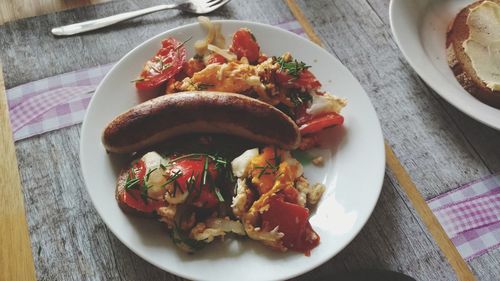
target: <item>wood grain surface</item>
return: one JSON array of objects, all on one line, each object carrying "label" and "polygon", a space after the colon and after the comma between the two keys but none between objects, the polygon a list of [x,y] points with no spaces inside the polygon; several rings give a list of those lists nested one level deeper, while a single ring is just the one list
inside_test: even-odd
[{"label": "wood grain surface", "polygon": [[0,64],[0,152],[2,156],[0,163],[0,253],[0,280],[35,280],[35,270],[31,253],[31,246],[26,219],[20,180],[12,135],[11,131],[4,85],[2,73],[2,65]]},{"label": "wood grain surface", "polygon": [[[299,5],[325,44],[325,48],[334,53],[351,71],[358,79],[368,93],[378,113],[386,140],[425,199],[431,198],[471,181],[500,170],[500,132],[494,130],[477,122],[460,112],[444,101],[421,81],[402,56],[391,35],[388,17],[389,0],[345,1],[307,1],[299,0]],[[476,258],[468,263],[479,280],[497,280],[500,269],[500,249],[493,249],[490,253]]]},{"label": "wood grain surface", "polygon": [[[434,215],[415,185],[412,181],[389,145],[385,144],[386,156],[386,161],[391,173],[396,179],[405,192],[408,198],[424,223],[435,241],[456,273],[458,280],[465,281],[476,280],[470,269],[460,255],[458,251],[449,238],[440,223]],[[325,46],[320,38],[314,30],[295,0],[286,0],[287,4],[294,15],[301,24],[311,40],[321,46]]]},{"label": "wood grain surface", "polygon": [[0,3],[0,25],[4,23],[18,19],[41,15],[53,12],[94,4],[106,2],[110,0],[34,0],[2,0]]},{"label": "wood grain surface", "polygon": [[[388,0],[323,1],[297,1],[320,41],[350,69],[367,91],[378,113],[388,142],[424,198],[429,198],[481,176],[500,169],[500,134],[468,118],[437,97],[416,75],[401,56],[390,34],[387,14]],[[92,206],[84,187],[78,162],[79,125],[15,143],[24,193],[24,199],[37,275],[40,280],[179,280],[179,278],[162,271],[147,263],[126,248],[104,225]],[[7,88],[56,74],[115,61],[137,44],[164,30],[195,21],[193,16],[177,12],[160,13],[123,23],[101,31],[63,39],[55,39],[48,32],[50,27],[112,14],[164,2],[159,0],[131,1],[114,2],[8,23],[0,28],[0,58],[3,62]],[[338,255],[315,270],[295,279],[300,280],[313,280],[339,272],[379,268],[396,270],[410,275],[419,280],[455,280],[455,273],[411,203],[409,198],[393,173],[388,171],[379,202],[369,222],[351,244]],[[293,15],[282,1],[254,1],[233,0],[230,4],[214,14],[212,18],[235,18],[273,24],[294,19]],[[479,280],[496,280],[500,271],[500,250],[495,250],[468,263]]]}]

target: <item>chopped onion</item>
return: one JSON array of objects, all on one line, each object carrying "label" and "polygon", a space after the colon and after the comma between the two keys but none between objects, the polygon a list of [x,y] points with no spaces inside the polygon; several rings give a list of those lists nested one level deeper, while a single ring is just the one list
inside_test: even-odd
[{"label": "chopped onion", "polygon": [[233,61],[237,59],[237,56],[233,53],[232,53],[227,50],[222,49],[214,45],[210,44],[209,43],[207,47],[208,49],[208,50],[212,51],[222,56],[228,61]]},{"label": "chopped onion", "polygon": [[221,32],[221,23],[212,23],[208,17],[200,16],[198,18],[199,23],[202,27],[207,30],[207,36],[202,40],[198,40],[194,45],[196,52],[201,55],[204,55],[207,50],[207,45],[212,44],[220,48],[224,48],[225,44],[225,39]]}]

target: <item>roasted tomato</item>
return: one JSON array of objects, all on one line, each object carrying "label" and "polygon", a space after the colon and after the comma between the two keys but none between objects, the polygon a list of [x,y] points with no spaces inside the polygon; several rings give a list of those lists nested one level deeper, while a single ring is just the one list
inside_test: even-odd
[{"label": "roasted tomato", "polygon": [[283,245],[288,248],[297,251],[302,252],[309,256],[311,250],[318,245],[320,239],[316,232],[313,230],[308,220],[309,214],[309,210],[299,205],[287,202],[280,196],[275,196],[269,199],[269,209],[262,214],[262,228],[268,230],[274,229],[277,225],[279,233],[281,231],[284,235],[282,239]]},{"label": "roasted tomato", "polygon": [[232,42],[231,46],[229,50],[237,55],[238,59],[245,57],[247,58],[250,64],[254,64],[258,61],[260,54],[260,48],[254,36],[249,29],[242,28],[234,33]]},{"label": "roasted tomato", "polygon": [[169,38],[162,41],[162,47],[153,58],[147,61],[141,73],[139,78],[136,82],[136,88],[140,90],[149,90],[158,88],[171,78],[175,75],[180,72],[186,59],[186,50],[182,43],[173,38]]},{"label": "roasted tomato", "polygon": [[212,208],[216,206],[220,202],[217,193],[221,191],[216,189],[215,183],[217,180],[218,172],[213,161],[205,156],[198,158],[187,158],[176,161],[175,168],[179,170],[183,174],[176,180],[183,192],[189,191],[190,195],[191,204],[197,207]]},{"label": "roasted tomato", "polygon": [[[120,201],[124,202],[128,206],[141,212],[147,213],[151,213],[160,207],[164,206],[164,201],[158,201],[143,197],[142,191],[138,188],[139,189],[133,189],[122,193],[123,198]],[[138,160],[129,171],[129,178],[137,178],[139,181],[138,186],[144,186],[144,179],[146,172],[146,167],[144,161]]]},{"label": "roasted tomato", "polygon": [[[195,73],[200,71],[204,69],[205,67],[205,65],[202,60],[192,59],[189,60],[183,64],[183,70],[184,74],[188,77],[192,77],[194,74]],[[177,81],[181,81],[183,79],[176,79]]]},{"label": "roasted tomato", "polygon": [[343,124],[344,120],[343,116],[335,112],[328,112],[322,113],[315,115],[311,115],[306,112],[305,106],[300,106],[295,109],[295,123],[299,126],[299,130],[303,136],[304,135],[314,134],[319,132],[326,128]]},{"label": "roasted tomato", "polygon": [[226,62],[226,59],[221,55],[214,53],[213,53],[209,55],[207,62],[209,64],[217,63],[222,64]]},{"label": "roasted tomato", "polygon": [[303,89],[307,91],[316,90],[320,88],[321,84],[309,70],[305,69],[301,70],[297,77],[291,76],[293,75],[288,74],[287,70],[278,70],[276,73],[276,79],[280,85],[289,88],[298,88]]},{"label": "roasted tomato", "polygon": [[321,114],[314,116],[299,127],[299,131],[300,131],[302,135],[311,134],[317,133],[326,128],[338,125],[342,125],[344,121],[343,116],[334,112],[328,112],[330,113]]}]

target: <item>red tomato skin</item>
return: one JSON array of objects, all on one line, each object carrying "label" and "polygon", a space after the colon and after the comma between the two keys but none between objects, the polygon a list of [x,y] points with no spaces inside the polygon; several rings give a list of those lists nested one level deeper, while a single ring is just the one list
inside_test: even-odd
[{"label": "red tomato skin", "polygon": [[209,64],[217,63],[220,64],[226,63],[226,59],[221,55],[214,53],[212,54],[210,54],[208,59],[207,62]]},{"label": "red tomato skin", "polygon": [[257,63],[259,64],[267,60],[268,58],[266,55],[260,54],[259,59],[258,57]]},{"label": "red tomato skin", "polygon": [[181,46],[180,42],[173,38],[168,38],[162,41],[162,47],[150,61],[157,61],[159,58],[162,62],[162,65],[169,65],[166,69],[162,69],[160,73],[156,73],[152,74],[146,65],[139,75],[142,80],[136,81],[135,85],[138,90],[150,90],[158,88],[164,84],[167,80],[171,78],[182,70],[183,65],[186,60],[186,50],[184,46]]},{"label": "red tomato skin", "polygon": [[321,88],[321,84],[316,78],[310,71],[306,69],[300,72],[299,77],[298,79],[294,81],[297,86],[302,87],[309,91],[312,90],[316,90],[320,88]]},{"label": "red tomato skin", "polygon": [[[184,192],[188,189],[187,182],[191,176],[195,176],[196,179],[194,184],[194,188],[191,192],[190,196],[193,198],[192,205],[197,207],[212,208],[216,206],[220,202],[212,190],[209,179],[203,186],[202,181],[203,175],[202,175],[205,163],[205,157],[194,159],[182,159],[176,162],[175,168],[179,169],[183,173],[177,180],[183,192]],[[207,177],[209,176],[215,180],[218,175],[214,161],[209,161]]]},{"label": "red tomato skin", "polygon": [[260,47],[256,41],[252,33],[248,29],[242,28],[234,33],[232,43],[230,49],[230,51],[236,54],[238,59],[245,57],[247,58],[250,64],[254,64],[258,61],[260,54]]},{"label": "red tomato skin", "polygon": [[[121,196],[122,196],[121,201],[130,207],[144,213],[151,213],[163,206],[165,206],[165,202],[147,199],[147,203],[141,198],[141,194],[140,190],[134,189],[122,193]],[[146,167],[144,161],[138,160],[129,171],[129,176],[132,178],[139,178],[139,184],[144,184],[144,179],[146,172]]]},{"label": "red tomato skin", "polygon": [[[204,69],[205,67],[205,65],[202,60],[191,59],[189,60],[183,64],[183,71],[184,75],[188,77],[192,77],[194,74],[195,73],[200,71]],[[183,77],[180,79],[176,77],[177,79],[175,80],[180,81],[185,77]]]},{"label": "red tomato skin", "polygon": [[309,120],[306,121],[298,128],[302,135],[311,134],[317,133],[329,127],[340,125],[342,125],[344,121],[344,117],[338,113],[332,112],[328,113],[314,116]]},{"label": "red tomato skin", "polygon": [[296,204],[285,202],[283,198],[279,196],[275,196],[269,199],[269,209],[261,215],[263,229],[270,230],[278,226],[278,231],[284,233],[282,240],[284,246],[292,250],[302,252],[308,255],[312,249],[319,244],[319,237],[312,228],[308,220],[309,212],[306,208]]},{"label": "red tomato skin", "polygon": [[147,213],[151,213],[155,211],[159,208],[165,206],[165,202],[161,201],[151,200],[153,199],[147,199],[147,205],[141,197],[141,192],[138,190],[129,190],[129,191],[122,193],[122,200],[120,200],[130,207],[141,212]]},{"label": "red tomato skin", "polygon": [[286,72],[278,70],[275,75],[276,75],[276,79],[279,85],[286,88],[296,88],[303,89],[307,91],[316,90],[321,88],[321,84],[316,78],[309,70],[306,69],[301,71],[297,77],[293,77]]}]

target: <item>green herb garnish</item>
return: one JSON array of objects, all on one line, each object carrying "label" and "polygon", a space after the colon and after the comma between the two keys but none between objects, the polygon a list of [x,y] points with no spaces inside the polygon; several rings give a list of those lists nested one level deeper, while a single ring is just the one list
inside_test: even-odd
[{"label": "green herb garnish", "polygon": [[312,96],[307,92],[293,91],[289,91],[288,94],[288,96],[294,105],[296,107],[306,103],[312,101]]},{"label": "green herb garnish", "polygon": [[137,184],[141,181],[137,178],[130,179],[130,176],[128,176],[125,185],[125,190],[127,191],[136,188],[138,188]]},{"label": "green herb garnish", "polygon": [[290,75],[295,78],[298,78],[301,71],[302,71],[307,69],[311,67],[307,65],[303,62],[300,62],[295,59],[296,60],[291,61],[287,61],[282,57],[277,57],[276,60],[280,67],[279,71],[285,71]]},{"label": "green herb garnish", "polygon": [[150,170],[148,169],[145,179],[145,181],[148,181],[151,174],[152,173],[158,169],[159,168],[155,168]]},{"label": "green herb garnish", "polygon": [[196,85],[196,89],[200,91],[206,90],[211,87],[214,87],[214,85],[210,84],[200,83]]},{"label": "green herb garnish", "polygon": [[186,43],[192,39],[192,36],[190,37],[184,41],[178,46],[173,50],[176,51]]},{"label": "green herb garnish", "polygon": [[220,202],[225,202],[223,197],[219,189],[220,188],[215,187],[217,188],[214,188],[214,192],[217,197],[217,198],[219,201]]},{"label": "green herb garnish", "polygon": [[205,161],[202,174],[202,184],[205,185],[206,183],[208,171],[209,158],[207,157],[205,157]]},{"label": "green herb garnish", "polygon": [[177,170],[179,171],[174,172],[174,174],[170,176],[167,180],[162,186],[162,188],[163,188],[169,184],[176,181],[176,179],[177,179],[183,175],[181,170]]},{"label": "green herb garnish", "polygon": [[137,78],[133,80],[129,81],[132,83],[145,81],[145,79],[146,78],[141,77]]}]

